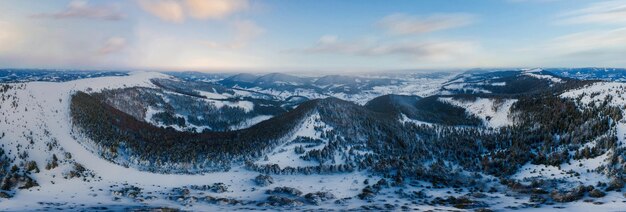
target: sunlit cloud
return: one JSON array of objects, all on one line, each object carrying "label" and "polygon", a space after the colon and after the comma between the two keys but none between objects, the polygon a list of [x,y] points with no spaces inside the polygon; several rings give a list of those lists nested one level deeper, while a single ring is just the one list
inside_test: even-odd
[{"label": "sunlit cloud", "polygon": [[110,6],[99,6],[91,5],[86,1],[71,1],[64,10],[52,13],[41,13],[33,15],[32,17],[39,18],[67,19],[73,18],[78,19],[90,19],[105,20],[114,21],[123,19],[126,16],[122,13],[121,13],[118,7]]},{"label": "sunlit cloud", "polygon": [[28,20],[17,22],[4,22],[0,21],[0,39],[0,64],[5,67],[56,67],[60,68],[67,67],[116,67],[125,62],[120,60],[112,60],[124,47],[126,41],[115,37],[108,37],[101,32],[97,33],[89,34],[89,28],[74,28],[70,29],[55,27],[35,21],[27,19]]},{"label": "sunlit cloud", "polygon": [[237,49],[246,47],[249,43],[258,37],[265,33],[265,29],[257,24],[253,21],[249,20],[239,20],[228,23],[232,29],[232,40],[225,42],[220,43],[215,41],[201,41],[200,43],[205,46],[209,48],[230,49]]},{"label": "sunlit cloud", "polygon": [[[167,68],[216,67],[291,66],[297,68],[312,66],[329,67],[426,67],[486,65],[501,66],[566,66],[570,64],[625,66],[623,58],[626,53],[626,0],[580,1],[586,4],[569,4],[563,0],[501,0],[496,4],[481,2],[480,5],[494,8],[461,7],[425,8],[449,3],[401,3],[407,5],[424,6],[420,13],[396,13],[404,10],[400,7],[381,8],[378,13],[356,10],[346,14],[327,15],[319,12],[325,7],[313,8],[303,7],[295,3],[276,3],[247,0],[177,0],[85,1],[72,0],[42,3],[35,1],[7,0],[0,2],[0,65],[8,66],[19,65],[34,67],[140,67]],[[506,14],[515,10],[501,7],[503,5],[541,8],[542,13],[522,11],[514,16]],[[343,2],[335,4],[350,5],[364,9],[370,7]],[[503,9],[494,14],[488,9]],[[147,32],[138,35],[140,29]]]},{"label": "sunlit cloud", "polygon": [[469,25],[475,22],[476,19],[474,15],[457,13],[459,14],[440,14],[428,16],[413,16],[405,14],[395,14],[385,17],[376,24],[378,26],[393,34],[398,34],[402,35],[409,34],[419,34],[432,32],[461,27]]},{"label": "sunlit cloud", "polygon": [[[135,33],[135,39],[132,44],[128,45],[130,57],[128,58],[135,66],[143,68],[172,69],[207,69],[230,68],[252,68],[266,65],[260,55],[254,55],[238,49],[233,49],[223,44],[201,41],[190,39],[181,39],[172,33],[155,31],[149,28],[138,28]],[[221,48],[217,49],[208,48],[209,45],[215,45],[214,48]]]},{"label": "sunlit cloud", "polygon": [[4,30],[0,30],[0,53],[7,52],[11,50],[20,42],[19,40],[21,39],[20,32],[18,28],[12,24],[8,22],[0,21],[0,28]]},{"label": "sunlit cloud", "polygon": [[180,23],[184,21],[185,17],[183,13],[183,8],[179,1],[175,0],[137,0],[140,7],[144,10],[153,15],[154,15],[163,20],[170,22]]},{"label": "sunlit cloud", "polygon": [[249,4],[247,0],[186,0],[184,3],[189,12],[190,16],[197,19],[219,19],[230,15],[235,12],[243,10],[248,8]]},{"label": "sunlit cloud", "polygon": [[236,12],[244,10],[248,8],[249,4],[247,0],[136,0],[141,8],[151,14],[156,16],[165,21],[177,23],[182,23],[188,18],[201,19],[199,20],[216,19],[221,19],[231,15]]},{"label": "sunlit cloud", "polygon": [[235,34],[233,43],[230,45],[234,48],[237,48],[245,46],[252,40],[261,35],[265,32],[265,29],[259,26],[255,22],[248,20],[242,21],[236,21],[232,24],[236,33]]}]

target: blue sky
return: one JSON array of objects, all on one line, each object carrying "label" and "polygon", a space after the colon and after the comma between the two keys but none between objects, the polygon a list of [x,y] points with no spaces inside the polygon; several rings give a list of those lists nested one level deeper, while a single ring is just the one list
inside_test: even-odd
[{"label": "blue sky", "polygon": [[626,60],[622,59],[626,53],[626,0],[593,1],[589,0],[489,0],[477,1],[455,0],[316,0],[135,0],[125,1],[83,0],[53,1],[23,0],[3,0],[0,4],[0,66],[24,68],[116,69],[188,70],[209,71],[345,71],[419,69],[425,70],[511,67],[626,67]]}]

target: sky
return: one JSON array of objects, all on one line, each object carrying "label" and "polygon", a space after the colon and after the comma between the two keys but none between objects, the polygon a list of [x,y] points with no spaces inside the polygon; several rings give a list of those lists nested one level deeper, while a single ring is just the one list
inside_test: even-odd
[{"label": "sky", "polygon": [[91,69],[167,70],[172,71],[316,71],[421,70],[521,67],[626,67],[626,0],[340,0],[90,0],[1,0],[0,5],[0,68]]}]

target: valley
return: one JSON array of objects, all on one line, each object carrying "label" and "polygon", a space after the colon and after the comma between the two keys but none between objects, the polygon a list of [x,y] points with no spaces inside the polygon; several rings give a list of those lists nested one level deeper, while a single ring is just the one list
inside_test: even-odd
[{"label": "valley", "polygon": [[136,210],[162,208],[197,211],[230,210],[350,209],[355,210],[517,210],[539,211],[560,208],[575,211],[602,210],[619,210],[625,206],[623,190],[626,152],[625,85],[612,73],[594,78],[581,71],[554,69],[513,69],[509,70],[476,70],[464,72],[372,74],[357,77],[348,75],[302,76],[283,74],[209,74],[193,72],[124,72],[64,77],[48,76],[35,80],[35,74],[12,75],[25,77],[0,84],[0,178],[0,211],[41,210]]}]

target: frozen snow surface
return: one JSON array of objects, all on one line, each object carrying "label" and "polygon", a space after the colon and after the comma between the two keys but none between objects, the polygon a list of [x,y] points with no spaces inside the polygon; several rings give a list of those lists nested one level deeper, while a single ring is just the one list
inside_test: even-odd
[{"label": "frozen snow surface", "polygon": [[589,104],[599,105],[605,100],[611,100],[607,103],[613,106],[624,107],[626,104],[626,83],[616,82],[598,82],[586,86],[582,88],[568,91],[560,95],[562,98],[566,98],[575,99],[580,98],[581,106],[589,106]]},{"label": "frozen snow surface", "polygon": [[573,185],[590,185],[595,186],[599,182],[608,182],[609,180],[605,175],[595,172],[596,169],[601,166],[608,163],[608,152],[595,158],[587,159],[574,160],[568,164],[562,164],[558,167],[554,166],[526,164],[511,178],[521,180],[540,179],[563,180]]},{"label": "frozen snow surface", "polygon": [[[315,139],[321,139],[321,132],[333,129],[320,120],[320,116],[318,113],[314,113],[304,120],[293,134],[287,138],[285,138],[286,143],[267,155],[267,160],[261,160],[256,163],[259,164],[274,164],[278,165],[282,168],[287,167],[303,167],[320,165],[312,161],[307,161],[300,158],[300,155],[295,153],[295,148],[302,144],[288,142],[300,137],[305,137]],[[314,147],[306,148],[306,151],[314,149],[320,149],[329,141],[323,139],[324,143],[318,145]],[[319,128],[321,130],[316,130],[315,128]]]},{"label": "frozen snow surface", "polygon": [[510,107],[518,100],[512,99],[506,99],[502,100],[498,99],[482,98],[477,98],[474,100],[462,100],[456,99],[449,97],[439,98],[440,101],[464,108],[466,109],[466,112],[477,117],[481,119],[484,125],[488,127],[495,128],[508,126],[512,124],[512,122],[510,119]]},{"label": "frozen snow surface", "polygon": [[[161,193],[169,191],[173,188],[192,185],[210,185],[214,183],[224,183],[228,188],[228,192],[211,194],[218,197],[257,201],[265,197],[263,188],[255,190],[253,180],[259,173],[253,172],[237,167],[227,172],[190,175],[160,174],[140,171],[111,163],[90,152],[86,147],[79,144],[71,134],[72,130],[69,114],[69,105],[70,95],[77,91],[92,91],[131,86],[153,87],[148,78],[168,76],[152,73],[138,72],[126,77],[107,77],[72,81],[60,83],[38,82],[22,84],[24,89],[16,89],[9,91],[17,97],[17,108],[11,107],[9,101],[2,102],[0,110],[4,114],[0,126],[6,134],[0,141],[6,150],[16,149],[18,145],[26,145],[28,138],[33,138],[33,144],[25,149],[29,156],[29,160],[36,161],[42,172],[31,174],[40,186],[16,192],[12,199],[0,199],[0,211],[16,211],[61,208],[62,209],[79,209],[83,207],[112,207],[133,206],[168,207],[189,210],[209,211],[229,207],[212,204],[182,204],[175,200],[171,200]],[[347,174],[301,176],[273,176],[276,182],[271,186],[289,186],[305,192],[330,191],[339,198],[355,196],[360,190],[362,181],[368,178],[364,173],[355,172]],[[125,184],[139,187],[145,192],[153,192],[154,198],[144,199],[140,202],[121,198],[111,188],[122,188]],[[94,173],[94,177],[65,179],[64,175],[73,168],[75,162]],[[315,136],[313,120],[308,120],[296,135],[307,136]],[[42,169],[52,158],[54,154],[61,159],[59,167],[49,170]],[[56,141],[59,145],[48,152],[47,144]],[[7,151],[8,155],[15,156],[17,152]],[[64,158],[65,153],[71,154],[71,159]],[[262,120],[269,117],[259,117],[256,121]]]},{"label": "frozen snow surface", "polygon": [[[425,196],[445,198],[452,195],[463,195],[471,193],[467,189],[439,188],[424,182],[412,182],[402,188],[394,187],[383,189],[379,195],[368,201],[355,198],[365,186],[364,180],[374,183],[380,179],[365,172],[323,175],[273,175],[274,183],[266,187],[257,187],[253,180],[259,173],[236,167],[226,172],[208,173],[195,175],[161,174],[146,172],[114,164],[89,151],[93,147],[81,145],[77,140],[86,138],[74,137],[69,112],[70,95],[78,91],[96,92],[101,90],[136,86],[156,87],[150,82],[150,78],[167,78],[171,76],[150,72],[132,72],[129,76],[92,78],[58,83],[48,82],[35,82],[16,84],[6,93],[12,95],[13,101],[0,101],[0,128],[5,134],[0,143],[10,158],[17,158],[20,153],[28,153],[28,159],[36,162],[42,171],[30,174],[40,185],[15,192],[13,198],[0,200],[0,211],[65,210],[95,210],[99,209],[124,210],[145,207],[164,207],[194,211],[239,210],[267,209],[261,206],[241,204],[212,204],[191,199],[182,199],[174,192],[177,188],[222,183],[228,188],[223,192],[201,191],[190,189],[190,193],[198,196],[234,199],[244,201],[263,201],[267,197],[265,190],[280,186],[286,186],[298,189],[305,193],[327,191],[335,195],[337,199],[350,198],[337,203],[333,201],[325,202],[320,205],[305,205],[298,209],[351,209],[362,210],[362,206],[378,202],[403,205],[409,209],[430,210],[460,210],[455,208],[412,201],[405,198],[398,198],[399,194],[415,195],[418,191]],[[619,211],[625,209],[624,197],[619,193],[613,192],[599,201],[580,201],[533,208],[523,207],[529,197],[499,193],[488,193],[483,201],[488,202],[491,209],[506,210],[517,207],[527,210],[542,211],[553,210],[557,207],[569,211]],[[591,184],[605,179],[603,175],[582,171],[595,168],[607,160],[607,154],[590,159],[575,161],[560,168],[527,164],[514,176],[519,179],[536,177],[543,178],[561,179],[575,183]],[[268,160],[259,160],[258,164],[277,164],[282,167],[307,165],[311,162],[302,160],[294,153],[295,144],[287,143],[299,136],[323,140],[320,131],[333,129],[320,120],[319,114],[312,114],[304,120],[290,138],[285,138],[286,142],[268,155]],[[478,117],[489,127],[500,127],[510,125],[509,115],[511,105],[517,100],[507,99],[500,101],[480,97],[474,101],[462,101],[449,98],[439,100],[466,108],[469,113]],[[592,86],[586,91],[573,91],[562,94],[563,98],[573,98],[585,92],[599,91],[600,95],[582,97],[584,104],[614,94],[613,104],[624,105],[624,98],[616,95],[623,93],[622,84],[612,83],[600,83]],[[374,93],[349,97],[361,103],[381,94],[397,92],[411,94],[431,94],[440,89],[426,83],[422,84],[375,88]],[[79,177],[67,177],[69,172],[75,169],[76,164],[83,165],[89,174]],[[141,189],[141,196],[131,196],[119,191],[133,186]],[[230,104],[250,111],[255,106],[251,102],[240,101]],[[48,170],[42,168],[51,161],[54,155],[59,158],[59,166]],[[619,122],[618,134],[622,143],[626,134],[626,124]],[[227,97],[217,93],[201,92],[207,98],[217,100]],[[270,118],[269,116],[259,116],[249,121],[243,128]],[[401,122],[430,125],[403,117]],[[579,172],[580,176],[568,175],[568,170]],[[382,210],[401,210],[398,208],[390,209],[383,206]],[[270,210],[282,210],[291,208],[270,208]],[[149,110],[148,114],[156,113]]]},{"label": "frozen snow surface", "polygon": [[405,114],[401,114],[401,116],[399,120],[401,123],[405,124],[409,123],[414,124],[418,126],[424,125],[429,126],[433,126],[433,124],[428,122],[421,121],[409,118]]},{"label": "frozen snow surface", "polygon": [[456,76],[456,74],[451,74],[441,78],[423,78],[417,77],[413,78],[409,77],[401,79],[404,80],[395,84],[380,86],[375,86],[370,89],[360,91],[356,93],[347,92],[340,92],[320,93],[310,89],[295,89],[294,91],[278,90],[271,88],[267,89],[256,87],[250,88],[249,90],[270,95],[284,99],[294,96],[303,96],[310,99],[314,99],[330,97],[334,97],[354,102],[363,106],[368,101],[380,96],[389,94],[406,95],[415,95],[424,97],[436,94],[444,83],[452,77]]},{"label": "frozen snow surface", "polygon": [[539,73],[543,71],[542,69],[536,68],[538,69],[523,70],[523,73],[524,75],[540,79],[544,79],[549,80],[554,83],[562,83],[563,81],[563,80],[553,76]]},{"label": "frozen snow surface", "polygon": [[[593,106],[597,106],[606,101],[608,105],[617,107],[621,109],[624,117],[626,117],[626,113],[623,112],[626,108],[626,83],[618,82],[598,82],[586,86],[582,88],[568,91],[560,95],[563,98],[574,99],[579,107],[583,108]],[[626,142],[626,118],[621,120],[616,120],[616,127],[618,142],[623,146]]]}]

